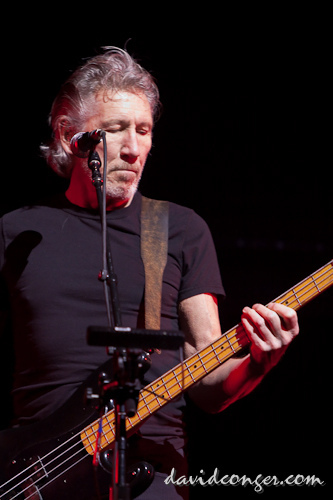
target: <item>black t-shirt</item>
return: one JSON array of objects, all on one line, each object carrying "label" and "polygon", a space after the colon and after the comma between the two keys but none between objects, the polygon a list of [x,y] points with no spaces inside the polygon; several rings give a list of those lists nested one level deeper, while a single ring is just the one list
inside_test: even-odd
[{"label": "black t-shirt", "polygon": [[[107,321],[103,287],[98,278],[102,263],[100,218],[96,212],[80,209],[61,196],[51,202],[20,209],[6,215],[1,219],[0,250],[0,265],[4,283],[1,295],[7,290],[7,300],[11,316],[15,353],[14,387],[13,394],[15,421],[20,424],[37,421],[49,415],[73,394],[77,387],[97,368],[108,359],[104,348],[88,346],[86,340],[87,327],[91,325],[107,326]],[[202,293],[224,294],[212,238],[205,222],[192,210],[170,203],[168,259],[163,281],[161,329],[178,330],[178,303],[184,299]],[[118,286],[123,326],[143,328],[144,269],[140,254],[140,229],[141,195],[137,192],[130,206],[107,213],[107,223],[115,271],[118,279]],[[159,442],[171,441],[177,449],[182,446],[183,434],[181,418],[184,401],[181,397],[153,415],[140,429],[142,434]],[[178,352],[165,350],[160,354],[152,354],[152,366],[145,376],[147,382],[153,381],[179,362]]]}]

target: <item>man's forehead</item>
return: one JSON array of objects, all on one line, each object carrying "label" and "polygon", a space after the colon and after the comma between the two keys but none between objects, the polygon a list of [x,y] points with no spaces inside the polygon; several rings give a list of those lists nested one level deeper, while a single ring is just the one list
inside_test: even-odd
[{"label": "man's forehead", "polygon": [[146,95],[142,92],[116,91],[112,91],[108,91],[100,92],[95,96],[95,100],[99,114],[108,115],[111,121],[114,114],[125,115],[132,114],[132,113],[149,116],[152,121],[152,111]]},{"label": "man's forehead", "polygon": [[143,105],[147,105],[150,107],[148,100],[146,96],[143,92],[139,91],[135,91],[113,90],[107,89],[97,93],[95,96],[96,103],[97,102],[109,103],[107,102],[116,103],[128,103],[138,101],[142,101]]}]

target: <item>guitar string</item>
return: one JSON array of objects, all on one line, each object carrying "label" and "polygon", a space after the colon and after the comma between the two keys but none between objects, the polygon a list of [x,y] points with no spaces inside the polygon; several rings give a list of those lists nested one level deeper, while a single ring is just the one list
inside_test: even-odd
[{"label": "guitar string", "polygon": [[[55,468],[50,471],[49,472],[50,475],[56,469],[65,464],[66,462],[67,461],[72,458],[79,452],[83,450],[84,449],[80,450],[77,452],[60,464],[58,464]],[[51,480],[46,484],[48,484],[64,473],[70,468],[75,465],[84,458],[90,456],[87,454],[78,461],[64,471],[63,471],[57,476]],[[71,448],[75,447],[73,445],[70,449],[66,450],[68,452]],[[44,467],[48,466],[50,463],[45,466]],[[34,471],[34,474],[36,474],[36,471]],[[44,479],[42,478],[38,479],[40,480]],[[206,363],[209,361],[211,360],[207,360]],[[62,455],[59,456],[55,458],[58,458]],[[76,444],[81,444],[80,442]],[[165,384],[164,382],[163,380],[163,384]],[[65,452],[61,453],[64,454]],[[24,479],[27,480],[28,478]],[[167,387],[166,390],[168,390]],[[230,339],[231,341],[231,336]],[[55,460],[54,458],[53,461]]]},{"label": "guitar string", "polygon": [[[316,279],[314,275],[310,276],[305,280],[287,291],[286,293],[279,296],[276,300],[287,296],[291,292],[294,294],[297,289],[297,292],[302,291],[309,287],[317,289],[318,293],[320,293],[319,286],[320,285],[330,279],[333,275],[333,264],[327,268],[323,269],[323,271]],[[332,282],[330,280],[327,286]]]},{"label": "guitar string", "polygon": [[[326,282],[328,278],[326,278],[317,283],[315,279],[312,283],[312,281],[309,283],[305,283],[302,288],[297,288],[297,286],[293,289],[290,290],[282,296],[279,298],[282,298],[282,303],[288,301],[287,297],[288,293],[292,292],[294,299],[290,302],[289,303],[289,307],[293,307],[292,306],[291,304],[295,303],[297,305],[303,305],[301,302],[302,297],[309,294],[314,287],[314,293],[313,293],[306,299],[309,300],[313,296],[317,295],[317,292],[320,293],[320,285],[322,282]],[[175,384],[172,386],[167,387],[166,383],[163,379],[163,376],[160,380],[162,381],[162,386],[160,387],[164,387],[165,390],[166,391],[160,394],[156,394],[154,391],[150,391],[144,390],[147,392],[154,395],[155,399],[151,400],[148,405],[151,405],[153,401],[167,392],[167,393],[170,397],[170,400],[175,398],[174,397],[178,395],[178,391],[174,396],[172,393],[171,397],[169,391],[173,388]],[[190,375],[201,369],[201,366],[203,366],[213,359],[215,358],[210,358],[204,362],[202,357],[201,357],[199,353],[197,353],[199,359],[202,364],[199,368],[193,368],[192,373],[190,368],[198,362],[198,360],[193,360],[193,361],[192,365],[187,364],[185,359],[184,363],[188,372]],[[71,468],[76,465],[85,458],[89,456],[87,453],[86,455],[79,460],[63,471],[57,476],[51,479],[47,484],[49,484],[55,480]],[[228,331],[227,333],[223,335],[226,336],[226,340],[223,341],[223,344],[229,344],[232,350],[232,345],[230,341],[236,336],[236,334],[229,338],[227,337]],[[49,474],[53,473],[56,469],[65,463],[68,459],[64,462],[63,462],[50,471],[49,470]],[[216,357],[219,361],[219,363],[223,363],[224,359],[220,360],[218,355],[214,352],[214,357]],[[214,345],[217,343],[213,342],[214,346],[213,350],[215,351],[215,348],[221,347],[221,345]],[[80,452],[82,450],[80,450],[69,458],[73,458],[76,454]],[[176,372],[175,374],[174,372],[174,376],[177,380],[178,378]],[[299,295],[300,290],[301,291],[304,290],[303,294]],[[185,376],[184,374],[185,370],[182,371],[183,375],[183,381]],[[42,485],[40,489],[40,490],[44,487],[47,485]],[[194,374],[193,379],[194,382],[196,378]],[[147,404],[145,400],[144,401],[144,405],[147,406]],[[33,494],[28,497],[26,498],[30,498]],[[329,278],[332,273],[331,273],[329,274]],[[95,432],[93,432],[93,435],[95,435]],[[173,372],[176,371],[174,368]],[[207,354],[209,354],[213,351],[209,351],[211,352]],[[14,498],[12,499],[16,498],[17,494]],[[307,288],[310,286],[310,289]],[[35,483],[37,482],[39,481],[35,481]],[[42,478],[38,479],[41,480]],[[238,340],[240,339],[235,339]],[[226,357],[225,355],[224,358]]]},{"label": "guitar string", "polygon": [[[76,434],[72,436],[61,444],[46,454],[41,458],[40,458],[23,470],[14,476],[9,480],[1,485],[0,486],[1,489],[33,467],[34,471],[32,475],[24,478],[24,482],[33,475],[38,474],[43,468],[42,466],[39,470],[35,469],[36,465],[40,463],[43,460],[47,459],[51,455],[55,453],[62,448],[68,444],[73,440],[80,436],[81,431]],[[72,449],[77,445],[82,443],[80,440],[78,443],[74,443],[73,445],[66,449],[45,465],[48,465]]]},{"label": "guitar string", "polygon": [[[25,478],[19,483],[14,486],[16,487],[25,483],[29,479],[33,479],[33,476],[46,469],[50,464],[69,451],[77,445],[81,445],[83,443],[80,441],[74,445],[70,448],[66,450],[39,469],[39,471],[34,470],[33,474]],[[40,486],[37,484],[46,477],[54,472],[58,468],[65,465],[68,461],[72,459],[79,453],[85,449],[80,447],[80,449],[68,457],[62,462],[46,473],[44,477],[43,476],[34,481],[35,485]],[[87,454],[86,455],[70,466],[55,477],[51,479],[46,483],[40,487],[40,490],[49,484],[62,475],[72,467],[80,462],[83,458],[87,458],[91,455]],[[32,487],[29,485],[26,487],[13,497],[12,496],[12,500]],[[223,341],[222,344],[229,344],[229,341],[233,339],[231,337]],[[35,493],[33,493],[25,498],[30,498]],[[93,431],[90,436],[96,434]],[[55,451],[54,449],[53,451],[47,455],[49,455]],[[216,345],[216,349],[220,346]],[[215,353],[213,357],[217,357]],[[206,363],[212,359],[211,357]],[[151,400],[149,404],[153,403]],[[5,493],[8,494],[10,490]],[[219,362],[223,362],[223,359]],[[64,443],[62,446],[66,444]]]},{"label": "guitar string", "polygon": [[[301,281],[300,285],[310,279],[311,279],[315,280],[309,283],[305,283],[304,286],[299,289],[298,292],[309,287],[310,286],[315,289],[315,293],[310,296],[311,297],[316,295],[322,290],[319,290],[319,285],[323,282],[327,282],[325,281],[329,278],[327,277],[326,277],[318,283],[315,282],[321,277],[328,273],[330,278],[331,276],[329,275],[333,274],[332,267],[329,267],[331,268],[325,270],[325,272],[321,275],[314,279],[314,275],[311,276],[307,278],[302,282]],[[16,485],[15,486],[15,487],[21,484],[31,478],[46,467],[47,467],[53,462],[58,459],[63,455],[68,452],[77,445],[82,445],[82,440],[81,440],[77,443],[76,443],[69,448],[64,451],[59,455],[53,459],[47,464],[42,467],[39,471],[34,470],[32,474]],[[161,379],[163,384],[164,385],[160,386],[165,388],[165,392],[160,394],[155,394],[154,392],[155,398],[149,402],[149,406],[150,405],[158,398],[162,398],[164,401],[166,403],[173,399],[174,399],[174,397],[178,395],[178,393],[175,395],[171,395],[170,399],[166,399],[162,395],[163,393],[163,395],[174,387],[175,383],[173,386],[169,387],[166,386],[166,382],[163,381],[163,377]],[[74,439],[79,436],[83,432],[79,432],[64,443],[63,443],[43,457],[40,460],[44,459],[50,455],[54,453],[60,448],[64,446],[73,439]],[[53,471],[66,463],[69,459],[74,457],[78,452],[82,451],[86,447],[83,447],[77,452],[72,455],[61,463],[56,466],[52,471],[49,471],[49,474],[53,472]],[[27,471],[28,470],[39,462],[40,461],[38,461],[33,464],[17,475],[13,478],[2,485],[2,487],[11,482],[16,478]],[[295,294],[295,290],[299,287],[298,286],[297,284],[295,287],[278,298],[281,298],[286,297],[287,293],[293,292],[293,294]],[[192,365],[188,365],[185,359],[185,366],[187,367],[188,373],[189,375],[190,373],[190,369],[196,361],[193,361]],[[308,294],[310,290],[306,290],[304,294],[298,297],[298,299],[292,301],[297,303],[298,305],[298,300],[300,301],[303,295]],[[223,340],[223,343],[230,343],[229,340],[233,340],[232,339],[235,335],[229,339]],[[93,431],[90,435],[85,437],[89,440],[89,439],[93,434],[95,437],[95,431]],[[104,423],[103,427],[106,425],[110,425],[110,428],[108,432],[110,432],[111,428],[111,426],[109,420],[105,425]],[[215,348],[218,348],[222,346],[220,345],[216,345],[215,346],[216,342],[212,343],[214,344]],[[229,331],[221,337],[221,341],[227,334],[231,332]],[[213,358],[208,359],[210,360],[206,360],[206,364],[207,363],[213,359]],[[220,363],[224,362],[224,361],[223,357],[219,362]],[[200,361],[202,362],[202,360],[199,353],[198,352]],[[171,371],[173,372],[178,368],[176,367]],[[178,378],[177,377],[177,374],[174,373],[174,377]],[[144,400],[144,406],[147,406],[147,404]],[[182,371],[183,377],[184,379],[184,371]],[[13,489],[12,487],[11,489],[7,491],[7,493]],[[87,453],[84,458],[89,456]],[[63,471],[60,475],[64,473],[67,471]],[[292,307],[290,303],[289,302],[289,307]],[[318,274],[318,270],[317,272],[314,274]],[[214,352],[214,357],[216,357],[215,354]],[[317,287],[318,285],[318,289],[317,291]],[[90,428],[91,430],[91,426],[90,424]],[[42,479],[44,478],[40,478],[40,480]],[[197,370],[199,369],[194,369]],[[143,391],[145,390],[144,388]]]},{"label": "guitar string", "polygon": [[[292,291],[295,295],[295,290],[298,286],[298,293],[303,290],[305,290],[303,294],[299,295],[297,299],[296,298],[289,304],[290,308],[292,303],[299,305],[299,301],[302,300],[303,296],[306,296],[308,302],[311,298],[317,295],[317,289],[319,289],[319,285],[328,280],[331,276],[332,275],[333,277],[333,269],[331,266],[329,269],[325,269],[325,272],[321,274],[323,275],[317,277],[315,284],[311,281],[310,283],[305,283],[303,287],[299,288],[299,286],[298,285],[281,296],[280,297],[280,298],[284,298],[286,301],[286,295]],[[185,365],[189,368],[193,367],[193,363],[197,362],[195,359],[192,364],[192,365],[187,364]],[[176,366],[172,371],[174,375],[175,379],[178,375],[173,372],[177,370]],[[175,385],[166,387],[166,391],[171,390],[174,386]],[[317,278],[325,276],[325,278],[320,281],[319,282]],[[316,292],[309,295],[310,294],[312,288]],[[167,382],[164,382],[162,377],[163,386],[164,385],[165,387],[166,383]],[[150,406],[153,401],[155,400],[151,400],[150,399],[149,404]],[[313,276],[309,278],[303,281],[306,281],[312,278],[313,278]],[[227,335],[230,331],[223,335],[223,337]],[[212,358],[208,360],[206,362],[207,364]],[[157,397],[161,397],[161,395],[157,395]],[[196,353],[199,354],[199,359],[200,357],[200,353]],[[210,345],[215,345],[215,343],[214,343]],[[163,376],[165,378],[167,374]],[[328,274],[328,276],[324,275]],[[167,373],[169,374],[171,371]],[[318,271],[317,273],[314,274],[318,274]],[[320,292],[323,291],[322,289]],[[146,402],[145,405],[147,405]],[[310,285],[310,290],[309,288]],[[220,346],[215,346],[218,347]],[[195,354],[194,357],[196,356]]]},{"label": "guitar string", "polygon": [[[288,290],[272,301],[272,302],[276,302],[280,299],[284,299],[289,293],[295,294],[295,290],[301,291],[302,290],[311,284],[313,287],[313,284],[316,289],[316,283],[317,279],[321,278],[328,273],[328,277],[324,277],[319,284],[323,283],[332,276],[333,270],[333,259],[331,262],[316,271],[316,272],[309,276],[307,278]],[[310,283],[306,283],[311,279]],[[318,273],[322,273],[319,276]],[[318,275],[316,279],[315,275]]]},{"label": "guitar string", "polygon": [[[162,399],[164,404],[168,403],[171,399],[164,398],[169,389],[171,390],[175,385],[179,386],[180,385],[177,374],[173,372],[179,369],[180,365],[179,365],[168,372],[162,377],[158,379],[161,384],[157,389],[165,389],[161,393],[157,393],[149,390],[156,382],[156,381],[142,390],[141,395],[142,399],[141,399],[143,406],[138,410],[139,418],[141,421],[145,419],[149,416],[149,406],[153,403],[158,399]],[[105,415],[107,421],[103,424],[103,429],[108,426],[109,428],[107,431],[103,432],[104,437],[108,442],[108,438],[105,435],[109,433],[110,431],[114,434],[110,420],[108,415]],[[167,387],[167,383],[162,378],[173,373],[173,377],[172,381],[177,377],[177,382],[173,385]],[[92,427],[97,423],[93,423],[89,426],[90,434],[86,433],[83,439],[88,439],[89,442],[91,435],[95,437],[96,431]],[[152,394],[156,397],[152,399],[147,403],[145,400],[145,392],[148,392],[148,395]],[[147,410],[148,408],[148,412],[142,417],[139,413],[143,410]],[[172,399],[178,396],[178,392],[172,395]],[[225,339],[221,339],[225,344],[229,341]],[[137,424],[129,424],[133,427]],[[159,408],[162,405],[158,404]],[[91,443],[88,444],[92,447]],[[185,378],[187,376],[184,374]],[[154,407],[153,411],[156,409]]]},{"label": "guitar string", "polygon": [[[51,479],[46,483],[41,485],[40,490],[51,483],[59,477],[65,473],[84,459],[90,456],[83,447],[77,451],[72,455],[66,459],[66,460],[59,464],[51,470],[46,473],[51,475],[56,469],[65,464],[68,460],[73,459],[76,455],[82,451],[84,451],[85,455],[75,462],[68,467],[59,474]],[[25,489],[20,491],[19,495],[24,492],[32,486],[28,485]],[[35,480],[34,485],[45,478],[41,477],[36,482]],[[57,456],[53,461],[57,459],[66,452],[61,453],[63,454]],[[45,470],[45,467],[50,465],[51,461],[45,466],[41,468]],[[68,453],[75,445],[72,446],[72,447],[66,450]],[[183,356],[181,353],[181,360],[182,358],[181,366],[183,363]],[[27,497],[28,499],[35,494],[33,493]],[[10,500],[14,500],[18,495],[16,495]],[[76,444],[82,444],[82,440],[80,442]],[[100,420],[101,421],[103,420],[103,416]],[[26,478],[25,481],[28,479],[30,478]]]},{"label": "guitar string", "polygon": [[[26,472],[33,467],[32,473],[28,476],[24,477],[20,482],[15,484],[14,487],[10,488],[6,493],[7,494],[12,490],[23,484],[28,480],[41,473],[44,475],[34,481],[35,485],[41,481],[51,474],[60,467],[65,465],[69,460],[73,459],[76,455],[82,451],[85,451],[81,440],[70,447],[66,449],[55,457],[51,459],[48,463],[43,464],[36,470],[36,465],[39,464],[48,457],[67,444],[72,440],[76,438],[83,432],[81,431],[56,448],[21,472],[6,483],[2,485],[2,487],[11,482],[16,478]],[[75,452],[58,464],[51,470],[45,470],[54,462],[77,446],[80,446],[80,449]],[[88,441],[92,434],[95,438],[95,430],[88,436],[87,434]],[[20,494],[25,491],[31,487],[30,485],[19,493]],[[48,481],[44,486],[48,485],[54,478]],[[88,452],[83,458],[91,456],[88,454]],[[62,471],[60,475],[66,472],[67,468],[66,470]],[[171,400],[166,400],[165,403],[169,402]],[[223,342],[227,344],[227,341]],[[163,395],[161,393],[160,397]],[[164,383],[161,387],[163,387]],[[105,423],[103,427],[106,425]]]},{"label": "guitar string", "polygon": [[[42,466],[38,471],[34,470],[33,474],[29,476],[24,478],[21,482],[15,485],[15,487],[19,486],[24,483],[29,479],[33,479],[33,476],[45,470],[49,467],[51,463],[58,459],[63,455],[68,452],[77,445],[82,445],[82,441],[79,442],[69,448],[53,459],[48,463]],[[85,451],[84,448],[81,448],[68,457],[62,462],[57,465],[52,469],[46,472],[44,478],[43,476],[34,481],[34,484],[38,486],[38,483],[54,472],[58,468],[65,465],[69,460],[73,459],[76,455],[82,451]],[[40,490],[49,484],[62,475],[71,468],[76,465],[85,458],[89,457],[89,454],[85,454],[84,456],[64,470],[59,474],[55,477],[51,479],[44,484],[39,488]],[[229,337],[231,338],[224,339],[222,343],[227,345],[231,347],[233,344],[230,343],[233,337]],[[11,499],[13,500],[19,495],[31,488],[31,485],[28,486],[22,490]],[[56,451],[54,450],[42,458],[46,459],[45,457]],[[29,498],[35,494],[33,492],[30,496],[25,498]],[[230,353],[224,356],[224,358],[231,355]],[[94,431],[90,436],[95,435]],[[207,362],[214,358],[211,358],[205,362]],[[166,403],[172,399],[164,401]],[[10,489],[5,493],[9,493]],[[218,362],[223,362],[223,357],[221,361]],[[66,445],[64,442],[62,446]],[[165,385],[164,381],[162,385]],[[74,438],[70,438],[69,441]],[[167,388],[165,387],[165,388],[167,392]]]},{"label": "guitar string", "polygon": [[[54,459],[46,465],[44,467],[48,466],[53,461],[57,459],[65,453],[69,451],[76,446],[74,444],[72,447],[66,450],[61,454],[59,455]],[[167,389],[166,384],[162,379],[163,384],[161,387],[165,386],[166,391],[171,390],[173,386],[172,386],[168,388]],[[307,284],[302,288],[307,288],[311,283],[313,286],[313,283],[311,282]],[[188,371],[190,372],[191,365],[186,364],[187,366]],[[95,434],[95,432],[93,432],[89,437],[87,434],[87,438],[88,438]],[[57,468],[58,467],[66,462],[69,458],[61,464],[58,465]],[[163,396],[161,395],[163,394],[158,395],[158,393],[155,398]],[[319,286],[321,282],[326,281],[327,278],[325,278],[325,280],[322,280],[319,284]],[[288,292],[282,296],[283,297],[285,297],[288,293]],[[155,400],[152,400],[148,403],[150,404]],[[212,358],[208,360],[205,362],[208,363]],[[309,293],[309,290],[306,290],[306,293]],[[80,442],[76,444],[82,444],[81,440]],[[54,450],[50,453],[53,453],[57,450]],[[36,470],[35,470],[33,475],[36,474]],[[67,443],[62,443],[64,444],[60,446],[63,446]],[[298,303],[297,299],[296,302],[294,299],[294,302]],[[215,347],[217,348],[220,347],[216,345]],[[174,374],[176,378],[178,377],[176,376],[178,375]],[[166,400],[166,402],[169,402],[169,400]],[[109,421],[107,425],[111,425],[109,423]],[[233,337],[230,337],[230,341],[232,338]],[[313,294],[311,295],[317,295],[315,294],[317,293]],[[323,273],[326,274],[327,274],[327,272]],[[316,288],[314,285],[313,288]],[[300,299],[302,296],[299,297],[299,298]],[[193,364],[195,361],[191,364],[193,365]],[[173,399],[174,395],[173,397],[170,399]],[[145,405],[147,405],[146,403],[145,401]],[[76,437],[78,436],[74,436],[72,437]],[[75,454],[71,456],[75,456]],[[295,290],[297,287],[296,285]],[[293,290],[292,290],[293,292],[295,291]],[[224,343],[226,343],[225,340]],[[199,360],[202,361],[202,359]],[[163,398],[164,400],[166,399],[164,398]],[[48,456],[50,454],[49,452]],[[43,457],[46,458],[46,457],[47,456]],[[27,480],[27,478],[24,479]]]},{"label": "guitar string", "polygon": [[39,489],[41,490],[50,484],[61,476],[79,463],[83,460],[89,457],[91,455],[86,454],[74,463],[72,464],[59,474],[53,478],[51,479],[46,483],[41,485]]},{"label": "guitar string", "polygon": [[[321,292],[320,288],[320,284],[327,281],[328,277],[327,277],[319,282],[312,276],[312,281],[310,283],[306,283],[300,288],[296,286],[295,288],[284,294],[282,302],[289,300],[289,307],[291,307],[294,302],[296,306],[300,305],[304,305],[301,302],[302,297],[305,295],[307,296],[307,300],[309,300],[314,296]],[[214,357],[204,361],[200,354],[198,352],[198,360],[193,360],[192,365],[190,365],[185,361],[184,363],[188,372],[187,376],[189,375],[193,378],[193,382],[196,381],[196,371],[201,370],[201,368],[215,357],[217,358],[219,363],[222,363],[228,355],[224,355],[221,361],[218,355],[214,352]],[[170,386],[164,381],[162,376],[161,380],[162,384],[162,388],[164,388],[164,393],[158,394],[153,391],[148,391],[147,389],[144,391],[154,395],[153,399],[148,402],[150,406],[156,399],[158,402],[158,398],[162,398],[166,403],[175,398],[179,392],[179,388],[175,394],[169,394],[175,384]],[[234,335],[228,338],[226,333],[225,335],[223,335],[227,338],[223,340],[223,344],[229,344],[230,348],[234,351],[233,346],[230,341],[236,336]],[[294,298],[290,303],[290,297],[288,300],[286,297],[290,291],[292,292]],[[183,368],[181,372],[182,373],[183,385],[182,389],[184,389],[185,370]],[[175,368],[172,372],[174,376],[177,380],[177,385],[179,385],[177,374]],[[201,367],[199,364],[199,368],[196,368],[194,363],[198,362],[199,359],[201,363]],[[147,403],[143,396],[144,407],[147,407]],[[170,399],[165,399],[165,393],[166,391]],[[216,346],[214,342],[214,349],[222,346],[220,344]],[[51,473],[62,464],[59,464],[56,468],[49,472]],[[83,459],[82,458],[77,462],[68,468],[70,468]],[[298,294],[303,290],[305,291],[302,295]],[[315,288],[314,293],[311,293],[311,289]],[[62,471],[60,475],[61,475],[67,471]],[[52,479],[52,481],[56,479],[59,475]],[[191,371],[193,364],[195,368]],[[207,357],[207,352],[206,354],[202,357]],[[111,428],[109,421],[107,424]],[[229,356],[233,353],[229,352]],[[95,430],[93,434],[95,437]],[[326,270],[324,274],[327,274]],[[89,455],[85,455],[84,458]],[[161,406],[159,403],[159,407]],[[330,272],[329,275],[330,278]]]},{"label": "guitar string", "polygon": [[[45,477],[41,477],[34,481],[32,475],[28,477],[23,481],[17,485],[15,485],[15,488],[30,479],[33,479],[33,484],[27,486],[23,489],[15,494],[15,496],[11,497],[10,500],[13,500],[18,497],[24,494],[25,500],[27,500],[32,497],[37,493],[33,492],[26,498],[25,493],[32,487],[37,485],[38,492],[50,484],[61,476],[84,459],[89,457],[91,455],[85,454],[85,455],[65,469],[61,473],[54,477],[50,479],[45,483],[41,485],[36,484],[49,476],[46,473]],[[12,488],[4,493],[7,495],[11,490],[15,490]],[[79,452],[77,452],[71,457],[73,457]],[[55,469],[54,469],[48,473],[52,473]],[[63,462],[61,465],[66,464]]]},{"label": "guitar string", "polygon": [[[293,308],[294,303],[296,307],[304,305],[310,299],[323,291],[332,284],[333,278],[333,267],[330,267],[323,273],[315,279],[313,275],[308,278],[299,284],[289,290],[284,294],[274,300],[276,301],[282,299],[281,303],[285,302],[292,299],[286,296],[290,293],[293,293],[292,301],[287,303],[289,307]],[[313,290],[315,291],[303,304],[301,299]],[[320,284],[326,285],[320,290]],[[313,279],[313,280],[306,284],[306,280]],[[298,287],[302,284],[304,285],[300,288]],[[301,295],[298,292],[303,291]],[[326,282],[330,279],[331,279],[327,284]],[[324,278],[320,280],[319,278]],[[324,275],[329,274],[326,276]]]},{"label": "guitar string", "polygon": [[[43,467],[47,467],[53,461],[57,459],[65,453],[70,451],[71,449],[75,447],[75,445],[73,445],[73,446],[66,450],[61,454],[57,456],[57,457]],[[68,461],[69,459],[70,458],[75,456],[75,454],[74,454],[56,467],[56,468],[49,472],[50,473],[54,471],[54,470],[62,465]],[[167,392],[172,389],[173,386],[166,387],[166,383],[162,380],[163,384],[162,387],[164,386]],[[186,364],[189,374],[190,372],[191,365]],[[305,285],[303,288],[307,288],[311,283],[313,285],[313,283],[311,282],[306,284]],[[162,396],[162,394],[158,395],[157,393],[155,399]],[[92,435],[96,434],[95,433],[94,431],[90,436],[87,436],[88,438]],[[321,282],[326,281],[327,278],[324,279],[326,280],[322,280],[319,284],[319,286]],[[151,400],[149,403],[151,406],[151,403],[155,400]],[[212,358],[208,360],[205,362],[208,363]],[[283,297],[288,294],[288,292],[282,296]],[[81,440],[79,443],[75,443],[78,444],[82,444]],[[33,475],[35,475],[36,474],[36,470],[35,470]],[[309,290],[306,290],[306,293],[309,293]],[[64,446],[66,444],[64,443],[60,446]],[[50,453],[54,453],[56,451],[54,450]],[[166,400],[166,402],[169,402],[171,400]],[[298,303],[297,299],[296,302],[294,299],[294,302]],[[216,345],[215,347],[217,348],[220,347]],[[197,361],[193,361],[192,366],[195,362]],[[176,378],[178,377],[176,376],[178,375],[174,374]],[[315,286],[312,287],[314,288],[318,288]],[[173,399],[174,395],[170,398]],[[25,478],[25,482],[27,479],[29,478]],[[230,337],[230,341],[232,338],[233,337]],[[317,293],[313,294],[311,295],[317,295],[315,294]],[[202,361],[201,357],[200,360],[201,361]],[[147,405],[146,403],[145,401],[145,405]],[[296,285],[295,290],[297,287]],[[299,300],[301,297],[300,295]],[[293,292],[295,291],[293,290],[292,290]],[[225,340],[224,343],[226,343]],[[166,399],[164,398],[163,398],[164,400]],[[49,452],[48,456],[50,454]],[[46,457],[47,456],[43,457],[46,458]],[[227,340],[228,342],[228,337]],[[108,424],[109,426],[109,421]],[[89,455],[84,455],[87,456]],[[64,473],[63,471],[62,474]]]},{"label": "guitar string", "polygon": [[[34,481],[36,483],[48,476],[50,474],[59,467],[65,464],[69,460],[76,456],[80,452],[86,450],[83,446],[77,451],[68,457],[62,462],[52,469],[53,470],[46,471],[46,468],[50,466],[53,462],[57,460],[65,454],[69,452],[78,445],[82,445],[82,441],[77,442],[70,447],[66,449],[61,453],[47,463],[43,464],[42,460],[54,453],[60,448],[64,447],[69,442],[73,439],[78,437],[79,433],[75,436],[74,436],[63,443],[43,457],[36,461],[18,474],[2,485],[0,487],[2,488],[7,485],[15,479],[25,473],[30,469],[33,469],[32,473],[21,480],[12,487],[6,491],[6,494],[13,490],[19,486],[24,484],[28,480],[41,473],[45,475]],[[41,462],[42,464],[39,469],[36,469],[37,464],[39,465]],[[18,494],[20,494],[30,487],[30,485],[22,491]],[[90,456],[86,454],[83,458]]]},{"label": "guitar string", "polygon": [[[304,293],[295,298],[289,303],[289,307],[292,307],[291,304],[299,305],[299,301],[301,301],[305,295],[308,301],[319,293],[317,289],[321,284],[326,282],[329,278],[333,277],[333,267],[323,273],[321,277],[325,276],[325,278],[320,281],[317,280],[317,282],[315,285],[313,282],[307,283],[302,287],[298,289],[298,295],[303,289]],[[287,300],[286,295],[291,291],[295,292],[297,286],[293,288],[295,289],[291,289],[283,295],[278,298],[284,298],[284,301]],[[192,365],[186,363],[186,366],[190,368],[198,361],[194,359]],[[215,346],[216,342],[215,342],[209,346],[221,347],[218,345]],[[222,336],[219,340],[228,334],[230,334],[232,330]],[[309,294],[313,289],[316,292],[309,295]],[[237,330],[241,325],[239,325],[233,330]],[[171,389],[175,386],[169,386],[168,389]],[[193,356],[194,357],[199,354],[200,359],[200,352]],[[172,370],[176,372],[177,367]],[[207,364],[212,358],[206,361]],[[174,374],[176,378],[177,378],[177,374]],[[236,334],[240,334],[237,331]],[[152,403],[152,400],[148,403]],[[290,300],[290,297],[287,299]],[[324,275],[328,274],[328,276]],[[166,375],[163,376],[166,377]],[[310,285],[310,290],[309,288]],[[188,358],[191,359],[193,358]]]}]

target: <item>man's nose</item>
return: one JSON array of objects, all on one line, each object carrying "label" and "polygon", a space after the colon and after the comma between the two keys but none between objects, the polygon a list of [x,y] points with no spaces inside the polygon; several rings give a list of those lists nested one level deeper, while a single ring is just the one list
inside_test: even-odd
[{"label": "man's nose", "polygon": [[129,163],[135,163],[135,162],[139,156],[139,146],[136,131],[128,131],[128,133],[126,134],[124,142],[121,151],[121,158],[125,161]]}]

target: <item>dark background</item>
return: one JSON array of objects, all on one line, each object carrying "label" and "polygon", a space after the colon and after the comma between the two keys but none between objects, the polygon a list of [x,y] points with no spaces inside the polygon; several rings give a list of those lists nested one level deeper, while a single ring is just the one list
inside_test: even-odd
[{"label": "dark background", "polygon": [[[39,154],[39,144],[49,138],[47,115],[60,85],[84,58],[95,55],[102,45],[125,46],[156,77],[165,111],[155,129],[154,144],[141,184],[143,194],[192,207],[208,222],[214,238],[227,297],[220,310],[223,331],[239,322],[242,307],[258,302],[267,303],[332,259],[332,243],[331,106],[331,92],[328,88],[328,38],[324,12],[279,10],[243,11],[232,12],[207,5],[189,9],[185,3],[180,14],[174,6],[167,5],[135,12],[130,7],[98,6],[67,8],[62,12],[33,12],[32,7],[8,18],[10,26],[2,47],[3,83],[2,120],[6,145],[2,147],[1,213],[64,188],[66,184],[49,171]],[[210,416],[191,408],[189,423],[190,430],[189,453],[192,474],[204,470],[207,479],[217,466],[221,474],[245,474],[253,479],[259,474],[276,476],[281,480],[290,475],[315,475],[329,485],[331,473],[328,467],[330,428],[330,337],[332,333],[332,290],[328,290],[299,313],[301,333],[280,363],[251,395],[231,406],[221,414]],[[220,487],[193,488],[193,498],[251,498],[257,495],[251,487]],[[310,498],[327,498],[328,488],[295,487],[265,488],[264,498],[295,492]]]}]

